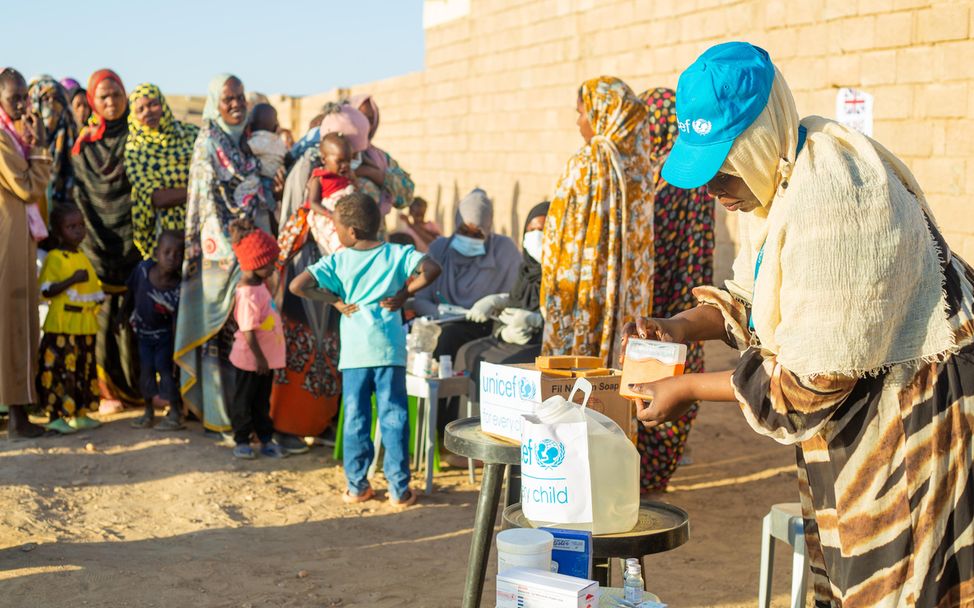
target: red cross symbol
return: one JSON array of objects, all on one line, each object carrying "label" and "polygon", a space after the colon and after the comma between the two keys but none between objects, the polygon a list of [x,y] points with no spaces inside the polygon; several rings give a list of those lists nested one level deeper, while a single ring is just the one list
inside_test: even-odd
[{"label": "red cross symbol", "polygon": [[857,93],[853,91],[852,93],[852,97],[844,100],[844,104],[848,107],[851,107],[851,111],[854,113],[858,113],[865,108],[860,106],[861,104],[865,104],[865,99],[859,97]]}]

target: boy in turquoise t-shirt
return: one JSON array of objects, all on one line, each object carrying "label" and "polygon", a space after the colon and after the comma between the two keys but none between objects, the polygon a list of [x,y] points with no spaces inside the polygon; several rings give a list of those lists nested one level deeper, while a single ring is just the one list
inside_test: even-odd
[{"label": "boy in turquoise t-shirt", "polygon": [[[345,472],[348,488],[342,495],[346,503],[364,502],[374,497],[374,492],[367,479],[367,471],[374,457],[374,449],[370,439],[371,421],[371,396],[375,393],[385,456],[383,466],[389,485],[389,500],[394,507],[405,508],[416,502],[416,495],[409,487],[408,418],[405,376],[406,350],[400,310],[407,298],[432,283],[441,272],[440,266],[412,247],[386,243],[376,239],[382,216],[375,201],[364,193],[355,193],[338,200],[333,219],[338,237],[345,249],[322,259],[295,278],[290,285],[291,292],[301,297],[329,302],[341,313],[339,370],[343,373],[344,427],[343,432]],[[407,280],[415,274],[415,278],[407,285]]]}]

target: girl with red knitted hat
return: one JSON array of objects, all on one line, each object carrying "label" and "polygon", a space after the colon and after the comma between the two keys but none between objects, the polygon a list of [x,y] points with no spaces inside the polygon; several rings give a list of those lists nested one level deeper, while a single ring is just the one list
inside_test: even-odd
[{"label": "girl with red knitted hat", "polygon": [[235,395],[227,407],[235,442],[234,457],[252,460],[257,456],[250,443],[252,433],[256,435],[261,444],[261,455],[278,458],[286,457],[289,453],[272,441],[274,429],[270,414],[270,399],[273,382],[271,371],[285,368],[285,341],[282,323],[266,281],[272,274],[280,251],[276,239],[266,232],[256,227],[250,219],[237,219],[229,225],[232,248],[242,273],[236,291],[234,317],[238,326],[229,359],[236,370]]}]

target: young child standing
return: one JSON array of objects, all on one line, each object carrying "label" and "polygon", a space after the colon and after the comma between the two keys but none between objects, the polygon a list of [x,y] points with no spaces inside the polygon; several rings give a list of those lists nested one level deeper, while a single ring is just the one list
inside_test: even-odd
[{"label": "young child standing", "polygon": [[268,233],[258,228],[248,219],[238,219],[230,223],[231,244],[242,273],[235,295],[234,317],[238,326],[229,358],[236,370],[234,399],[227,406],[236,445],[233,452],[235,458],[252,459],[257,456],[250,445],[251,435],[255,433],[261,445],[260,455],[277,458],[288,457],[288,452],[272,441],[274,429],[270,414],[270,398],[273,385],[272,370],[281,369],[285,366],[285,342],[281,318],[275,307],[271,293],[265,283],[274,273],[275,265],[280,251],[276,240]]},{"label": "young child standing", "polygon": [[338,133],[329,133],[321,138],[320,149],[322,167],[314,169],[308,183],[306,191],[306,204],[309,210],[308,221],[311,233],[316,242],[327,251],[333,253],[340,251],[343,247],[337,235],[333,218],[337,202],[346,196],[356,191],[351,170],[352,151],[349,140]]},{"label": "young child standing", "polygon": [[133,428],[148,428],[153,426],[155,407],[169,407],[166,418],[155,427],[159,432],[182,429],[178,383],[173,362],[176,313],[179,303],[184,244],[184,236],[179,232],[168,230],[160,234],[155,251],[156,260],[143,260],[133,271],[127,282],[127,295],[121,311],[122,321],[131,325],[138,339],[141,368],[140,388],[145,402],[145,414],[130,423]]},{"label": "young child standing", "polygon": [[51,419],[45,428],[64,434],[97,427],[101,424],[88,416],[89,411],[98,409],[100,397],[97,374],[96,357],[97,311],[104,298],[100,283],[89,259],[78,250],[86,235],[86,227],[80,210],[72,204],[60,204],[51,212],[51,232],[58,245],[46,256],[39,278],[43,297],[49,300],[49,310],[43,326],[44,333],[40,345],[40,370],[36,383],[42,404],[50,410]]},{"label": "young child standing", "polygon": [[[306,298],[331,302],[341,312],[339,368],[343,374],[344,424],[344,468],[348,486],[342,498],[347,503],[360,503],[375,497],[367,478],[367,471],[374,457],[374,449],[370,437],[372,418],[371,396],[375,392],[383,446],[385,450],[384,472],[389,484],[389,501],[395,508],[405,508],[415,503],[417,494],[409,488],[408,420],[405,378],[405,336],[399,311],[408,297],[431,283],[441,272],[440,266],[410,246],[395,245],[376,240],[382,217],[377,204],[367,194],[357,192],[343,198],[337,203],[334,216],[335,229],[344,249],[333,255],[325,257],[295,278],[289,286],[293,294]],[[407,280],[415,273],[415,278],[407,285]]]}]

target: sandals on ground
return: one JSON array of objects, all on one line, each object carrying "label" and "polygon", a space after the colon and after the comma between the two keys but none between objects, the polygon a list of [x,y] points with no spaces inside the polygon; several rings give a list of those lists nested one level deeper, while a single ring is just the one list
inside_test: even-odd
[{"label": "sandals on ground", "polygon": [[49,431],[53,431],[60,434],[72,434],[77,432],[77,430],[68,424],[68,422],[63,418],[58,418],[42,426]]},{"label": "sandals on ground", "polygon": [[407,489],[406,493],[397,500],[390,496],[389,503],[395,510],[404,510],[415,504],[418,499],[416,492],[411,489]]},{"label": "sandals on ground", "polygon": [[154,422],[154,418],[147,415],[143,415],[131,421],[129,425],[131,428],[140,429],[147,429],[152,427]]},{"label": "sandals on ground", "polygon": [[371,487],[367,487],[360,495],[352,494],[350,490],[345,490],[342,495],[343,502],[347,504],[356,504],[365,502],[374,498],[374,491]]},{"label": "sandals on ground", "polygon": [[166,416],[159,423],[155,425],[155,431],[175,431],[184,429],[185,425],[177,419]]},{"label": "sandals on ground", "polygon": [[102,423],[94,419],[87,416],[76,416],[68,422],[70,426],[78,430],[87,430],[100,427]]}]

